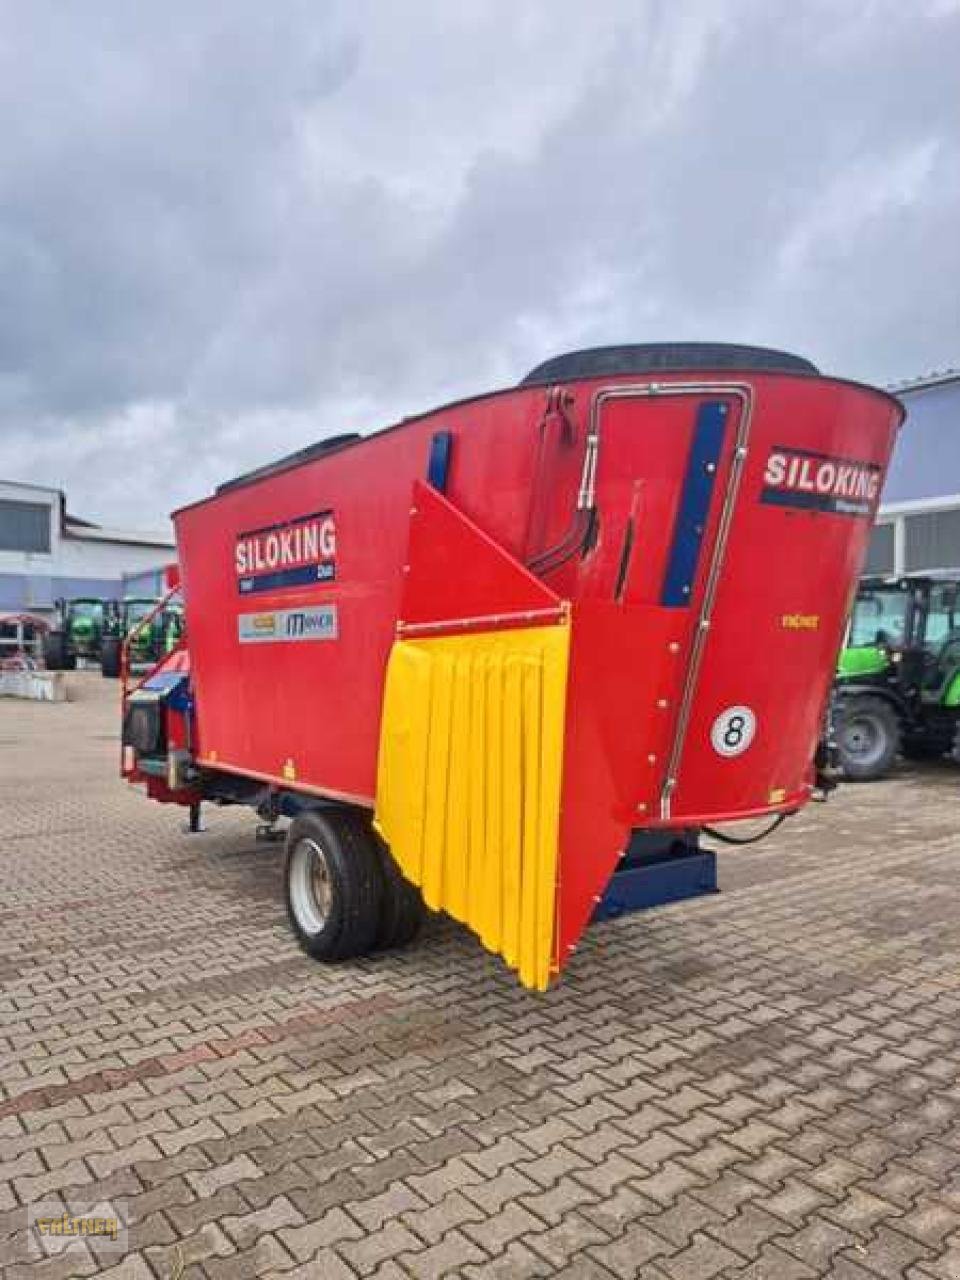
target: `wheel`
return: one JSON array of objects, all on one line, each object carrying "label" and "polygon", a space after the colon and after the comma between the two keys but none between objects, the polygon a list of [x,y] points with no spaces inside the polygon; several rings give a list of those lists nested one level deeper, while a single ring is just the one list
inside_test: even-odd
[{"label": "wheel", "polygon": [[68,660],[66,637],[63,632],[53,631],[44,636],[43,643],[43,654],[45,667],[49,670],[67,670]]},{"label": "wheel", "polygon": [[101,673],[104,678],[118,678],[120,674],[121,644],[120,638],[115,636],[105,636],[102,641],[101,654]]},{"label": "wheel", "polygon": [[287,836],[285,878],[288,915],[301,947],[313,958],[338,962],[370,951],[376,943],[383,892],[383,875],[378,854],[365,821],[352,811],[331,809],[303,811],[292,823]]},{"label": "wheel", "polygon": [[847,700],[841,707],[837,732],[837,744],[842,768],[846,778],[855,781],[866,781],[878,779],[886,775],[893,765],[900,749],[901,729],[899,718],[891,705],[880,697],[862,696]]},{"label": "wheel", "polygon": [[960,764],[960,720],[958,720],[951,751],[951,758],[958,764]]},{"label": "wheel", "polygon": [[383,879],[383,893],[376,946],[381,949],[399,949],[409,944],[419,932],[426,914],[426,908],[419,890],[405,878],[387,846],[374,835],[377,843]]}]

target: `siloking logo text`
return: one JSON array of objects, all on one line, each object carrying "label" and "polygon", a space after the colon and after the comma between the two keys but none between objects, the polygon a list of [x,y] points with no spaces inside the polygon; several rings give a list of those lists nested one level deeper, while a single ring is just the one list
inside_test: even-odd
[{"label": "siloking logo text", "polygon": [[334,513],[328,510],[294,518],[288,521],[237,534],[235,550],[235,566],[239,592],[244,595],[296,586],[334,581],[336,574],[336,531]]},{"label": "siloking logo text", "polygon": [[767,460],[760,499],[762,503],[855,516],[872,516],[876,509],[881,487],[881,469],[878,465],[778,446],[774,446]]}]

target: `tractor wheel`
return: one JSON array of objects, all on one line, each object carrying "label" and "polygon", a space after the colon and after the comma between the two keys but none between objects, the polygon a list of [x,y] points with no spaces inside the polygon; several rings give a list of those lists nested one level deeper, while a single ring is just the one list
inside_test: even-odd
[{"label": "tractor wheel", "polygon": [[101,673],[104,678],[116,679],[120,676],[121,642],[120,637],[112,636],[103,637],[101,652]]},{"label": "tractor wheel", "polygon": [[384,881],[378,854],[364,820],[352,812],[331,809],[303,811],[291,824],[286,841],[286,890],[288,915],[301,947],[313,958],[339,962],[371,951],[377,938]]},{"label": "tractor wheel", "polygon": [[955,763],[960,764],[960,721],[958,721],[950,754]]},{"label": "tractor wheel", "polygon": [[426,908],[419,890],[405,878],[387,846],[377,839],[383,878],[383,893],[376,945],[379,949],[399,949],[409,944],[419,932],[426,914]]},{"label": "tractor wheel", "polygon": [[893,707],[882,698],[864,696],[849,699],[842,705],[837,730],[837,743],[843,774],[850,781],[867,781],[879,779],[887,774],[893,766],[900,748],[901,728],[899,719]]},{"label": "tractor wheel", "polygon": [[47,670],[55,671],[67,669],[69,664],[66,633],[59,631],[53,631],[46,634],[43,640],[43,650],[44,664]]}]

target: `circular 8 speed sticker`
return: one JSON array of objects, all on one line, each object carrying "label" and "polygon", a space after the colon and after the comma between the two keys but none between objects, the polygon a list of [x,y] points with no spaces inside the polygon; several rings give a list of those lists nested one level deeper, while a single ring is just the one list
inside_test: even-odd
[{"label": "circular 8 speed sticker", "polygon": [[757,724],[756,717],[752,709],[743,705],[736,705],[726,709],[719,714],[712,725],[710,737],[713,748],[720,756],[733,757],[743,753],[751,744],[755,736]]}]

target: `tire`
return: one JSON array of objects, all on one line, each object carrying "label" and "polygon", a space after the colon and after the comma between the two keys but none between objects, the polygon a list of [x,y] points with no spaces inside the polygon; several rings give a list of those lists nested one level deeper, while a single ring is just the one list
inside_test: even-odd
[{"label": "tire", "polygon": [[837,731],[837,743],[841,766],[845,777],[852,781],[871,781],[884,777],[893,766],[900,749],[901,739],[901,726],[896,711],[888,702],[879,697],[861,696],[846,700],[841,706]]},{"label": "tire", "polygon": [[387,846],[374,835],[377,844],[383,879],[383,893],[376,945],[379,950],[397,949],[407,946],[418,934],[425,918],[426,908],[419,890],[405,878]]},{"label": "tire", "polygon": [[960,721],[958,721],[950,754],[955,763],[960,764]]},{"label": "tire", "polygon": [[43,654],[45,669],[53,671],[68,669],[68,658],[66,637],[63,632],[56,631],[48,633],[43,640]]},{"label": "tire", "polygon": [[287,910],[291,925],[303,950],[313,958],[336,963],[372,951],[377,939],[383,894],[383,875],[378,854],[365,821],[352,811],[327,809],[303,811],[292,823],[287,836],[285,878]]},{"label": "tire", "polygon": [[101,656],[101,673],[104,678],[117,679],[120,675],[121,641],[119,637],[113,636],[105,636],[102,641]]}]

